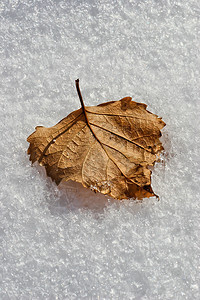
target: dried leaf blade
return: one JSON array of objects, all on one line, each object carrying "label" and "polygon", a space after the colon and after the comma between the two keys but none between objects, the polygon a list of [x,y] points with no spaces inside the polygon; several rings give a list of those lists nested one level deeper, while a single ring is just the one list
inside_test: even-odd
[{"label": "dried leaf blade", "polygon": [[[82,99],[81,101],[82,108],[73,112],[54,126],[49,128],[38,126],[35,132],[30,135],[27,140],[30,144],[28,151],[30,155],[30,159],[33,163],[37,161],[46,168],[47,175],[58,184],[62,181],[72,180],[82,183],[83,186],[110,196],[117,199],[136,198],[141,199],[145,197],[150,197],[155,195],[151,187],[151,172],[147,167],[153,165],[158,159],[159,154],[163,149],[162,145],[159,139],[161,135],[161,130],[165,125],[162,119],[151,113],[146,110],[146,105],[132,101],[131,97],[126,97],[118,101],[113,101],[90,107],[85,107]],[[82,98],[79,88],[78,81],[76,84],[80,99]]]}]

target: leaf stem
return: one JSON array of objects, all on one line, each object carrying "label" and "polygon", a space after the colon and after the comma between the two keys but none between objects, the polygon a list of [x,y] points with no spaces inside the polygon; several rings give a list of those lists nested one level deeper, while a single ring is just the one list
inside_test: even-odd
[{"label": "leaf stem", "polygon": [[89,121],[87,115],[85,107],[82,96],[79,86],[79,79],[78,79],[76,80],[75,80],[77,92],[81,103],[81,108],[82,106],[83,113],[85,117],[87,125],[90,127],[89,125]]}]

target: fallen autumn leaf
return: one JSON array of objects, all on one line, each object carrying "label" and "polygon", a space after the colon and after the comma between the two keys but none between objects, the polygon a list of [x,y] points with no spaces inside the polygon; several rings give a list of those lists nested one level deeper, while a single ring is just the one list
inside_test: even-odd
[{"label": "fallen autumn leaf", "polygon": [[141,199],[145,197],[149,197],[156,196],[151,187],[151,171],[147,168],[154,164],[163,148],[159,138],[161,134],[160,130],[165,126],[164,122],[154,114],[147,111],[145,104],[132,101],[130,97],[126,97],[118,101],[113,101],[90,107],[85,107],[79,87],[79,81],[77,78],[76,83],[77,90],[81,104],[81,108],[71,113],[53,127],[47,128],[41,126],[37,126],[35,131],[29,136],[27,140],[30,144],[28,153],[32,162],[38,161],[40,165],[45,166],[47,174],[58,185],[62,180],[66,181],[71,180],[82,183],[83,186],[120,200],[121,199],[134,198]]}]

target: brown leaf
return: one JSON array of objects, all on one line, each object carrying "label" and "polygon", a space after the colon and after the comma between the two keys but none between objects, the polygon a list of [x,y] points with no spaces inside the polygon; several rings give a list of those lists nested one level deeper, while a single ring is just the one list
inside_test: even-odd
[{"label": "brown leaf", "polygon": [[28,151],[30,155],[30,159],[33,163],[37,161],[46,168],[47,175],[58,184],[63,180],[65,181],[72,180],[82,183],[83,186],[113,197],[117,199],[134,198],[140,199],[147,197],[156,196],[151,187],[151,172],[147,167],[153,165],[158,158],[159,154],[163,148],[159,138],[161,134],[160,130],[166,125],[163,121],[155,115],[146,110],[146,105],[132,101],[130,97],[126,97],[118,101],[107,102],[94,107],[85,107],[82,98],[79,88],[79,80],[75,80],[82,107],[70,114],[53,127],[47,128],[40,126],[36,127],[36,131],[29,136],[27,140],[30,144]]}]

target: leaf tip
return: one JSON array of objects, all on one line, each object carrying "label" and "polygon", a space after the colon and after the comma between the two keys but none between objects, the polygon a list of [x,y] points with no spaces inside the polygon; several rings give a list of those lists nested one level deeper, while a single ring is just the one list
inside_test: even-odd
[{"label": "leaf tip", "polygon": [[132,99],[132,98],[128,96],[129,97],[125,97],[120,100],[121,102],[121,109],[124,111],[128,109],[130,105],[130,103]]}]

